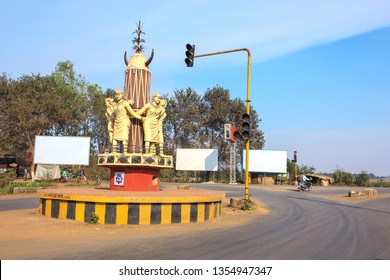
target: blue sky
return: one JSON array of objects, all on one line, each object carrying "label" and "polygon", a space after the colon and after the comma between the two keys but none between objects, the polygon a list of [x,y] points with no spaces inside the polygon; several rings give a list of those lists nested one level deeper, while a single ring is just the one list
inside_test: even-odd
[{"label": "blue sky", "polygon": [[307,0],[283,1],[279,0],[215,1],[86,1],[0,1],[0,25],[3,33],[0,48],[0,71],[9,73],[13,78],[32,73],[50,74],[58,62],[68,60],[73,62],[77,73],[85,77],[88,82],[100,85],[104,90],[108,88],[123,88],[125,66],[123,60],[123,52],[132,53],[132,35],[138,21],[142,20],[147,58],[154,47],[155,57],[150,67],[152,74],[152,91],[170,95],[175,89],[191,87],[200,93],[217,85],[230,90],[232,97],[246,98],[247,56],[245,52],[240,52],[195,59],[194,68],[186,68],[184,61],[185,43],[196,44],[196,55],[248,47],[251,52],[251,103],[262,119],[261,128],[265,133],[265,149],[286,150],[290,159],[294,150],[298,150],[298,163],[315,167],[317,172],[332,172],[337,168],[353,173],[364,171],[383,176],[390,175],[390,2],[386,0],[329,0],[325,1]]}]

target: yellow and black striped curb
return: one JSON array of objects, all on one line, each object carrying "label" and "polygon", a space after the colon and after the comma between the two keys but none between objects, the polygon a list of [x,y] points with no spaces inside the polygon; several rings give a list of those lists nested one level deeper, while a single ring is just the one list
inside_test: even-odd
[{"label": "yellow and black striped curb", "polygon": [[102,224],[132,224],[139,225],[162,224],[185,223],[204,222],[221,216],[221,203],[225,194],[217,196],[197,196],[191,195],[187,197],[183,196],[177,197],[160,197],[156,196],[148,197],[130,197],[123,196],[117,197],[97,196],[75,195],[76,194],[68,195],[41,192],[37,194],[40,199],[40,205],[39,210],[42,215],[53,218],[74,220],[80,222],[91,222],[93,217],[99,217],[97,223]]}]

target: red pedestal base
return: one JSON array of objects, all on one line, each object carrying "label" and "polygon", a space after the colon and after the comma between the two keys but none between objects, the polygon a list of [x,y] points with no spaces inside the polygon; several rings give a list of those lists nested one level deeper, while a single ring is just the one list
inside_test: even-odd
[{"label": "red pedestal base", "polygon": [[137,167],[121,166],[110,166],[111,171],[110,180],[110,190],[119,191],[159,191],[160,185],[160,168],[136,166]]}]

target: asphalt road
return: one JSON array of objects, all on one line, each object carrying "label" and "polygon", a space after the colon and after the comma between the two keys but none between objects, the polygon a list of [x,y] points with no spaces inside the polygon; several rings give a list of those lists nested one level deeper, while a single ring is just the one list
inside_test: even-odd
[{"label": "asphalt road", "polygon": [[[314,187],[311,192],[298,192],[290,187],[274,187],[270,188],[250,185],[250,194],[252,199],[262,201],[270,211],[270,215],[251,215],[251,219],[247,223],[232,227],[224,228],[217,227],[199,231],[162,232],[158,235],[147,235],[128,238],[121,236],[117,242],[97,242],[92,251],[83,249],[71,255],[64,251],[62,255],[57,255],[59,259],[119,259],[128,260],[135,259],[139,260],[154,259],[207,260],[211,259],[222,260],[251,260],[359,260],[390,259],[390,194],[390,189],[378,189],[379,193],[388,197],[377,199],[360,200],[352,203],[346,199],[335,199],[346,195],[351,188],[331,187]],[[38,203],[36,198],[23,198],[0,199],[0,211],[16,209],[33,205],[37,207]],[[192,188],[208,188],[225,191],[227,196],[238,198],[243,196],[243,185],[204,185],[191,185]]]},{"label": "asphalt road", "polygon": [[[124,248],[118,248],[111,253],[110,258],[121,259],[256,259],[279,260],[283,259],[292,260],[327,260],[338,259],[357,260],[390,259],[390,198],[365,201],[355,204],[345,203],[322,198],[320,194],[345,196],[350,188],[321,191],[314,188],[313,192],[279,191],[251,187],[250,191],[252,199],[258,199],[265,203],[270,211],[270,215],[255,218],[245,225],[225,230],[212,230],[206,233],[194,234],[189,233],[173,238],[167,237],[146,241],[140,240],[135,244],[129,244]],[[233,187],[224,187],[220,189],[234,191],[227,196],[243,196],[242,192]],[[382,189],[379,193],[389,193],[390,190]]]},{"label": "asphalt road", "polygon": [[39,199],[36,197],[30,196],[22,197],[9,195],[11,196],[6,196],[2,198],[0,198],[0,211],[5,211],[16,210],[27,209],[38,208],[39,206]]}]

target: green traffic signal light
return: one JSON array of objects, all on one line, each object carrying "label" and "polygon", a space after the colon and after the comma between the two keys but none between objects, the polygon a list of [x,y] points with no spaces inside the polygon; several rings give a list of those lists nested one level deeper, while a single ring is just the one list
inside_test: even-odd
[{"label": "green traffic signal light", "polygon": [[192,67],[194,62],[195,50],[195,45],[187,44],[186,43],[186,47],[187,51],[185,52],[186,56],[185,62],[187,66],[188,67]]}]

